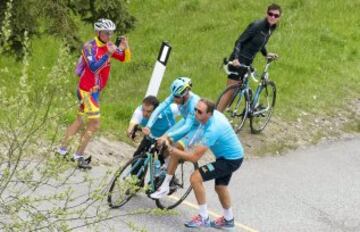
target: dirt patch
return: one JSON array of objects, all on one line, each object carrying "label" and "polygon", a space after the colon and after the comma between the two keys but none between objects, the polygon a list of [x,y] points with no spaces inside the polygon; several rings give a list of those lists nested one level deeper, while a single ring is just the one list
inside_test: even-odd
[{"label": "dirt patch", "polygon": [[336,110],[333,116],[320,115],[322,114],[314,115],[303,111],[295,121],[291,122],[283,122],[280,118],[276,117],[276,113],[267,127],[261,134],[255,135],[250,133],[250,128],[248,124],[244,125],[244,130],[240,132],[239,136],[244,146],[247,157],[256,157],[268,155],[275,155],[284,154],[286,151],[315,144],[326,140],[333,140],[346,137],[354,137],[360,133],[360,98],[354,100],[343,110]]},{"label": "dirt patch", "polygon": [[[262,133],[255,135],[250,133],[250,128],[248,122],[244,125],[244,129],[240,132],[239,136],[245,150],[246,158],[255,158],[270,155],[281,155],[292,149],[301,148],[316,144],[323,141],[334,140],[341,138],[359,136],[360,130],[360,98],[352,101],[345,110],[339,110],[331,116],[321,115],[314,115],[303,111],[295,121],[291,122],[285,122],[274,115],[269,124]],[[135,150],[135,145],[130,145],[126,143],[118,141],[110,140],[104,137],[98,137],[88,145],[86,153],[92,155],[95,164],[109,165],[112,166],[120,162],[125,161],[130,158]],[[202,160],[208,161],[214,158],[209,154]]]}]

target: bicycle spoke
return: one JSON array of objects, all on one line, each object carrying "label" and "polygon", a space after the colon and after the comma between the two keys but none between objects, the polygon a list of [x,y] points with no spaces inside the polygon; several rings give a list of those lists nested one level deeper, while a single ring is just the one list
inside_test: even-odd
[{"label": "bicycle spoke", "polygon": [[190,177],[194,170],[194,168],[198,168],[193,163],[189,162],[184,162],[180,164],[179,165],[173,179],[170,184],[170,194],[156,201],[156,203],[159,208],[166,209],[171,209],[175,207],[181,203],[188,195],[191,191],[192,190],[190,182]]},{"label": "bicycle spoke", "polygon": [[109,206],[113,208],[117,208],[123,206],[126,202],[130,200],[133,195],[140,190],[143,185],[144,177],[146,170],[143,165],[144,158],[136,157],[125,164],[124,167],[119,169],[115,174],[113,179],[112,179],[108,194],[108,200]]},{"label": "bicycle spoke", "polygon": [[271,117],[275,103],[276,97],[276,89],[275,84],[271,81],[269,81],[267,85],[261,89],[257,96],[254,96],[257,100],[256,104],[252,104],[254,105],[253,111],[251,115],[250,122],[251,129],[253,133],[259,133],[265,128],[269,121]]}]

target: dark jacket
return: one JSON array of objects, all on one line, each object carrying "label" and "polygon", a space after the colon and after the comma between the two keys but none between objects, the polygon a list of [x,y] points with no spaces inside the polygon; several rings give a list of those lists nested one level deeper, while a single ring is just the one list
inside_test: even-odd
[{"label": "dark jacket", "polygon": [[256,53],[261,50],[262,53],[265,57],[267,54],[266,48],[265,46],[272,32],[276,29],[276,25],[270,26],[266,19],[258,20],[251,23],[244,32],[240,35],[239,39],[235,42],[235,46],[233,51],[230,57],[230,60],[239,59],[240,61],[244,58],[248,60],[251,63],[255,57]]}]

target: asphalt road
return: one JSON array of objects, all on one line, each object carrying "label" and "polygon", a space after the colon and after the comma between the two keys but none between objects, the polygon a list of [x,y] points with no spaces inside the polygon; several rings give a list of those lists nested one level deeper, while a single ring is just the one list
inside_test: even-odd
[{"label": "asphalt road", "polygon": [[[360,137],[325,143],[310,148],[293,151],[283,156],[279,156],[245,160],[242,167],[234,174],[230,187],[233,200],[233,207],[237,224],[236,231],[354,231],[360,231]],[[193,214],[197,214],[196,203],[192,192],[184,203],[176,208],[177,215],[171,216],[163,216],[141,215],[121,217],[104,223],[100,226],[101,231],[130,231],[125,222],[132,222],[149,232],[176,231],[219,231],[214,229],[189,230],[183,226],[184,221],[189,220]],[[156,207],[154,202],[143,195],[138,195],[122,208],[111,211],[113,215],[125,214],[137,208],[151,208]],[[222,211],[213,188],[213,181],[206,184],[209,210],[212,218],[217,214],[221,215]],[[99,167],[92,170],[96,175],[104,171]],[[89,231],[87,228],[79,231]]]}]

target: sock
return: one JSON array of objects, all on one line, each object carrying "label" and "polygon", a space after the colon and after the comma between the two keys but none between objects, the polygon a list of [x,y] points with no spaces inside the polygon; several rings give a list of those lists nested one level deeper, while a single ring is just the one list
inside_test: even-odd
[{"label": "sock", "polygon": [[61,155],[65,155],[69,152],[68,151],[66,147],[62,147],[58,148],[57,152]]},{"label": "sock", "polygon": [[229,221],[233,219],[234,218],[232,209],[231,207],[227,209],[223,209],[224,213],[224,217],[226,221]]},{"label": "sock", "polygon": [[170,158],[170,156],[169,156],[165,158],[164,161],[164,166],[167,168],[169,164]]},{"label": "sock", "polygon": [[83,157],[83,155],[77,152],[76,153],[75,152],[73,156],[75,160],[80,159],[78,158]]},{"label": "sock", "polygon": [[171,180],[173,176],[173,175],[166,174],[166,176],[163,182],[164,183],[162,183],[160,188],[162,188],[166,186],[169,186]]},{"label": "sock", "polygon": [[207,204],[202,204],[204,205],[199,205],[199,212],[200,216],[204,219],[207,219],[209,217],[208,214],[207,208]]}]

